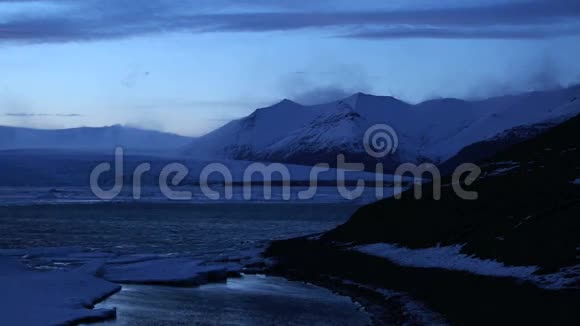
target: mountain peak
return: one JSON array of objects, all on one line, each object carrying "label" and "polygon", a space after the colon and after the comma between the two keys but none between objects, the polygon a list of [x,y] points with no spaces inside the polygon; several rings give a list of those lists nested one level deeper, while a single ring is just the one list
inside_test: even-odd
[{"label": "mountain peak", "polygon": [[339,102],[348,104],[354,111],[362,107],[398,107],[404,105],[404,106],[408,105],[408,104],[391,96],[378,96],[360,92],[358,92]]},{"label": "mountain peak", "polygon": [[368,97],[370,98],[379,97],[371,94],[361,92],[357,92],[350,96],[345,99],[358,99]]},{"label": "mountain peak", "polygon": [[250,116],[250,117],[254,116],[254,117],[259,114],[263,114],[265,112],[280,111],[291,110],[297,108],[302,107],[302,105],[289,99],[285,98],[284,99],[272,105],[266,107],[262,107],[255,110]]},{"label": "mountain peak", "polygon": [[399,102],[403,102],[402,101],[394,97],[390,96],[382,96],[370,94],[368,93],[358,92],[345,99],[358,99],[356,100],[363,99],[374,99],[391,100]]},{"label": "mountain peak", "polygon": [[289,99],[285,98],[278,103],[274,105],[276,106],[283,105],[300,105],[300,104]]}]

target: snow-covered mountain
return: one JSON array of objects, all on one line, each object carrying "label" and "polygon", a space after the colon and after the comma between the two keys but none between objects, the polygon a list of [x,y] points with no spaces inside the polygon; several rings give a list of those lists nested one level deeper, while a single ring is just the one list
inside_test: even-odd
[{"label": "snow-covered mountain", "polygon": [[94,128],[84,127],[71,129],[47,130],[0,126],[0,150],[23,149],[58,149],[92,151],[112,153],[116,146],[120,146],[127,150],[139,152],[170,152],[175,151],[190,143],[192,138],[166,133],[114,125],[114,126]]},{"label": "snow-covered mountain", "polygon": [[391,163],[428,161],[442,162],[452,157],[466,146],[485,140],[510,135],[507,131],[516,127],[551,124],[555,124],[580,113],[580,85],[567,88],[499,97],[476,101],[466,101],[455,99],[441,99],[428,101],[414,105],[403,102],[392,97],[376,96],[358,93],[347,98],[326,104],[306,106],[287,100],[266,108],[258,109],[248,117],[233,121],[221,128],[193,141],[186,151],[188,155],[204,158],[259,160],[311,164],[318,162],[334,162],[338,153],[343,153],[348,157],[370,161],[374,159],[365,153],[363,141],[366,130],[375,124],[386,124],[394,129],[398,137],[398,147],[396,153],[383,160]]}]

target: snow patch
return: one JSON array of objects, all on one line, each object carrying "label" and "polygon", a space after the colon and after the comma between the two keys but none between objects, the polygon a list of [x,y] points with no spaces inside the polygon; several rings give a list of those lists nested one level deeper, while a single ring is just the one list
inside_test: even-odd
[{"label": "snow patch", "polygon": [[457,245],[442,247],[434,247],[422,249],[411,249],[392,244],[384,243],[378,243],[376,244],[366,245],[355,247],[354,249],[363,253],[388,259],[396,263],[406,266],[425,268],[440,268],[452,270],[467,271],[475,274],[492,276],[507,277],[528,278],[539,269],[534,266],[507,266],[500,262],[493,260],[484,260],[470,256],[461,253],[463,245]]},{"label": "snow patch", "polygon": [[482,167],[485,167],[487,171],[486,176],[495,176],[507,174],[509,172],[520,167],[520,162],[512,161],[503,161],[499,162],[495,162],[491,164],[487,164]]},{"label": "snow patch", "polygon": [[515,166],[509,167],[497,169],[488,174],[488,176],[495,176],[504,175],[509,172],[518,168],[519,168],[519,164]]},{"label": "snow patch", "polygon": [[410,249],[398,245],[386,243],[357,246],[352,249],[370,255],[388,259],[400,265],[405,266],[424,268],[439,268],[458,271],[466,271],[474,274],[499,277],[512,277],[532,282],[540,287],[550,289],[577,288],[580,283],[580,265],[563,268],[558,272],[550,274],[535,274],[540,269],[536,266],[509,266],[494,260],[478,258],[461,253],[463,245],[457,245],[441,247],[435,247],[420,249]]},{"label": "snow patch", "polygon": [[580,264],[577,265],[563,268],[559,271],[555,273],[542,275],[538,275],[534,276],[532,280],[538,284],[542,287],[548,289],[558,289],[569,288],[580,289]]}]

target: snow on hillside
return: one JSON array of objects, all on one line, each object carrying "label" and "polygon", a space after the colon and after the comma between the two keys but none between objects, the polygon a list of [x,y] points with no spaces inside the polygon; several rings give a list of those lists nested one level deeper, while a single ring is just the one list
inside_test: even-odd
[{"label": "snow on hillside", "polygon": [[117,146],[121,146],[129,150],[144,152],[168,152],[175,151],[190,143],[193,139],[173,134],[139,129],[114,125],[116,126],[93,128],[85,127],[79,128],[56,130],[45,130],[25,128],[0,126],[0,150],[19,149],[70,149],[87,151],[110,152]]},{"label": "snow on hillside", "polygon": [[260,155],[269,156],[277,156],[286,158],[293,153],[299,152],[306,153],[313,150],[318,151],[331,151],[334,149],[340,149],[352,152],[362,152],[364,149],[361,142],[356,141],[356,138],[362,139],[366,122],[364,118],[358,113],[349,108],[338,109],[336,113],[318,117],[306,125],[292,132],[281,140],[270,145],[260,151]]},{"label": "snow on hillside", "polygon": [[492,260],[485,260],[463,254],[461,250],[464,246],[458,245],[443,247],[435,247],[420,249],[411,249],[392,244],[384,243],[376,243],[378,244],[365,245],[356,247],[355,250],[371,255],[386,258],[404,266],[409,266],[425,268],[440,268],[465,271],[481,275],[528,278],[539,269],[534,266],[506,266],[502,263]]},{"label": "snow on hillside", "polygon": [[580,86],[562,90],[545,92],[535,92],[518,96],[506,97],[488,100],[480,102],[476,105],[481,113],[478,119],[470,123],[468,128],[465,128],[453,136],[440,142],[436,143],[425,149],[426,156],[433,157],[443,160],[448,158],[467,145],[480,141],[496,137],[503,132],[516,127],[530,126],[545,123],[557,124],[580,113]]},{"label": "snow on hillside", "polygon": [[419,249],[411,249],[394,244],[384,243],[377,243],[367,245],[357,246],[352,249],[369,255],[384,258],[402,266],[407,266],[423,268],[437,268],[458,271],[463,271],[475,274],[498,277],[512,277],[524,280],[530,281],[543,288],[552,289],[573,288],[580,278],[580,265],[564,268],[557,272],[550,274],[539,274],[535,273],[540,269],[536,266],[509,266],[497,261],[488,259],[482,259],[462,253],[463,245],[456,245],[441,247],[434,247]]},{"label": "snow on hillside", "polygon": [[263,149],[275,139],[283,138],[289,131],[297,129],[315,118],[322,113],[324,108],[320,107],[305,107],[289,100],[284,100],[270,108],[258,109],[248,117],[230,122],[221,128],[204,137],[203,141],[194,140],[186,151],[197,158],[225,158],[244,159],[257,149]]},{"label": "snow on hillside", "polygon": [[375,96],[359,93],[345,99],[321,105],[305,106],[286,100],[267,108],[262,108],[245,118],[234,121],[219,129],[195,140],[185,152],[195,157],[285,161],[290,158],[310,157],[344,151],[348,154],[364,153],[363,136],[368,127],[378,124],[388,124],[396,130],[399,142],[398,155],[393,158],[402,161],[420,161],[426,158],[435,162],[442,162],[454,155],[467,145],[491,138],[511,128],[549,122],[558,122],[580,113],[580,86],[570,88],[499,97],[478,101],[466,101],[454,99],[431,100],[415,105],[408,104],[391,97]]}]

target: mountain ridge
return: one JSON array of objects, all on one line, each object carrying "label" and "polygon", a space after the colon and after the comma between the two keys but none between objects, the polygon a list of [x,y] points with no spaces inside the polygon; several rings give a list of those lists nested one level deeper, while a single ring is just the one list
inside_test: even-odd
[{"label": "mountain ridge", "polygon": [[83,127],[63,129],[38,129],[22,127],[0,126],[0,150],[25,149],[56,149],[79,150],[106,152],[111,153],[118,145],[128,150],[144,152],[167,152],[176,151],[190,142],[194,138],[158,131],[142,129],[117,125],[100,127]]},{"label": "mountain ridge", "polygon": [[[455,99],[434,99],[415,104],[410,104],[389,96],[378,96],[360,93],[329,103],[307,106],[286,99],[272,106],[261,108],[244,118],[230,122],[225,126],[196,139],[184,151],[187,155],[213,159],[237,159],[288,163],[311,164],[323,157],[326,164],[338,150],[348,150],[344,154],[357,157],[362,155],[364,131],[374,125],[387,124],[395,129],[399,143],[399,155],[385,158],[381,161],[393,165],[404,162],[416,163],[426,161],[441,163],[447,161],[467,146],[496,136],[512,128],[566,118],[580,112],[580,85],[546,91],[529,92],[518,95],[510,95],[474,101]],[[346,120],[340,123],[334,118],[341,117]],[[370,157],[364,161],[373,161]]]}]

